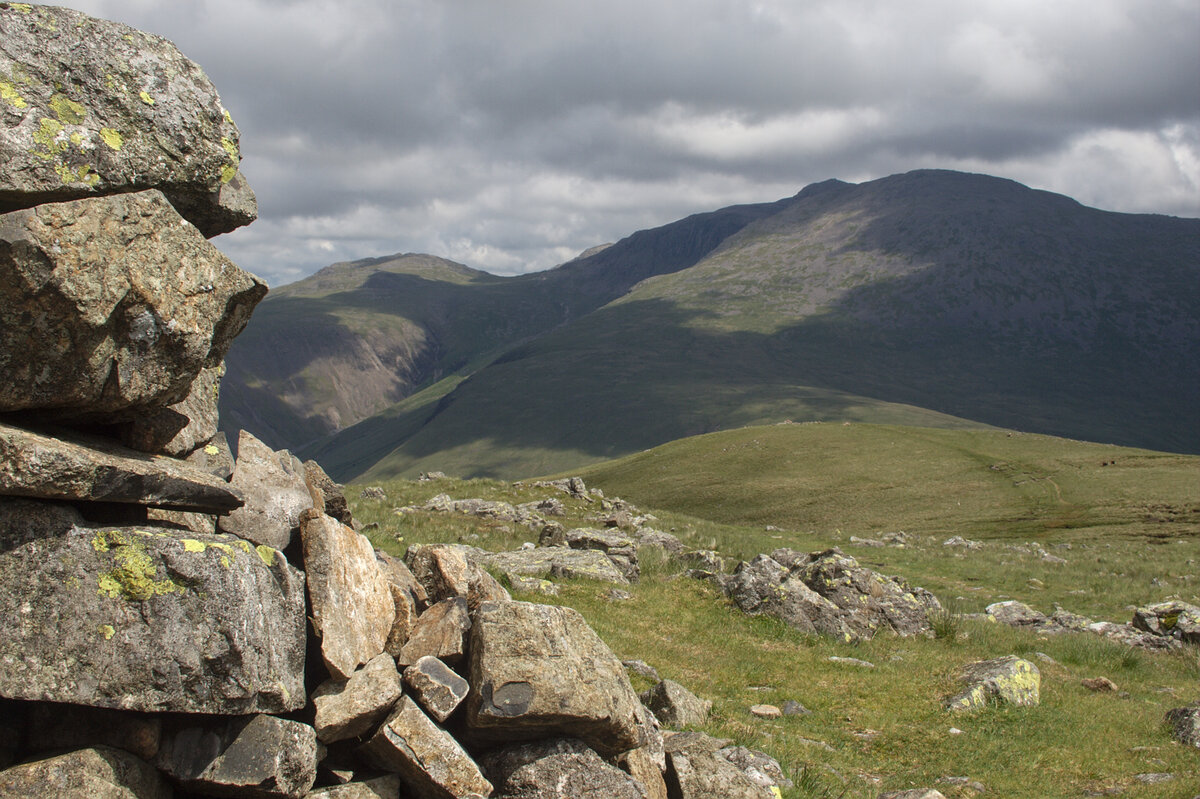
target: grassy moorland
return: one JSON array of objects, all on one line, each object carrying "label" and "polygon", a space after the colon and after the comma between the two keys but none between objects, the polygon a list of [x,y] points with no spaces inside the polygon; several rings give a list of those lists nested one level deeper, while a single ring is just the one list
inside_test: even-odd
[{"label": "grassy moorland", "polygon": [[[1192,799],[1200,788],[1200,756],[1172,741],[1161,720],[1167,709],[1200,700],[1200,651],[1166,654],[1132,650],[1089,634],[1041,636],[955,615],[941,621],[936,637],[909,639],[885,636],[858,645],[805,636],[771,619],[746,617],[707,583],[676,577],[673,564],[653,560],[625,602],[608,599],[607,586],[583,581],[563,584],[559,597],[516,595],[520,599],[567,604],[578,609],[621,658],[640,658],[715,703],[706,731],[770,752],[790,770],[796,785],[784,797],[872,797],[888,789],[931,785],[951,797],[976,796],[973,782],[990,796],[1043,798],[1106,795]],[[1126,621],[1131,607],[1175,596],[1200,605],[1200,458],[990,430],[941,430],[870,425],[810,424],[748,428],[686,439],[582,471],[588,485],[627,499],[658,518],[650,525],[674,532],[689,545],[744,559],[779,546],[814,549],[837,545],[866,565],[928,587],[957,613],[975,613],[991,602],[1013,597],[1049,613],[1055,604],[1096,619]],[[420,503],[438,493],[520,502],[561,494],[549,489],[484,480],[386,481],[387,502],[353,499],[356,518],[380,525],[369,533],[377,545],[398,554],[413,542],[463,541],[491,549],[511,548],[537,537],[536,531],[496,521],[421,513],[395,514],[392,507]],[[991,708],[972,716],[949,716],[939,701],[954,690],[955,671],[969,661],[1009,654],[1033,659],[1042,672],[1041,706],[1021,709]],[[751,704],[781,704],[792,698],[812,712],[768,721],[749,714]],[[594,506],[568,501],[567,526],[594,524]],[[903,530],[905,547],[878,547],[852,542]],[[1103,675],[1118,685],[1120,693],[1091,693],[1079,681]],[[829,656],[855,657],[876,664],[871,670],[831,662]],[[982,543],[973,551],[942,544],[956,534]],[[1146,782],[1148,773],[1174,775],[1162,783]]]}]

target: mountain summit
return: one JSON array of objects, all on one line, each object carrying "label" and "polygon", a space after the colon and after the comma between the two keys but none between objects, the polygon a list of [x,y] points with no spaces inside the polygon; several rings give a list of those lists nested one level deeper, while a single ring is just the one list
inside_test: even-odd
[{"label": "mountain summit", "polygon": [[649,230],[544,273],[502,279],[428,256],[404,256],[336,265],[267,297],[230,355],[221,417],[239,424],[277,418],[272,445],[303,448],[340,476],[407,474],[423,468],[511,477],[566,469],[697,433],[749,424],[790,420],[873,421],[941,426],[989,425],[1160,449],[1200,452],[1200,256],[1200,220],[1104,212],[1005,179],[924,169],[857,185],[828,180],[775,203],[731,207]]}]

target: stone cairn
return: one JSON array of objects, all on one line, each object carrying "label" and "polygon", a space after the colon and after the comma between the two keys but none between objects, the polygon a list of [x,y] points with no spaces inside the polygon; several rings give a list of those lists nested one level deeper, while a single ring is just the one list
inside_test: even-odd
[{"label": "stone cairn", "polygon": [[236,462],[217,424],[217,393],[225,353],[267,288],[228,260],[206,239],[254,220],[256,200],[239,171],[239,132],[204,73],[162,38],[61,8],[0,2],[0,619],[0,795],[38,797],[532,797],[772,797],[760,755],[698,733],[666,733],[635,693],[621,663],[574,610],[512,601],[501,584],[454,546],[415,547],[405,563],[377,552],[355,528],[339,488],[319,468],[240,433]]}]

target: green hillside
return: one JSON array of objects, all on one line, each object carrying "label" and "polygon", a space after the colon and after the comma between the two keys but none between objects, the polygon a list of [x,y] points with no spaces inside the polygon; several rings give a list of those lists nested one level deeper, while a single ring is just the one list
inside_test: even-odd
[{"label": "green hillside", "polygon": [[[715,704],[704,731],[777,756],[796,782],[784,799],[874,799],[886,790],[936,786],[946,797],[999,796],[1028,799],[1105,795],[1191,799],[1200,775],[1195,753],[1172,741],[1162,718],[1166,710],[1200,699],[1200,661],[1195,646],[1171,654],[1132,649],[1089,633],[1046,635],[968,617],[994,602],[1015,598],[1049,614],[1057,605],[1097,620],[1128,621],[1130,608],[1173,597],[1200,605],[1200,458],[1006,431],[841,423],[772,425],[717,432],[681,440],[578,471],[590,487],[633,502],[691,547],[713,548],[736,561],[785,546],[810,551],[836,546],[871,568],[903,577],[934,592],[950,609],[932,638],[882,636],[856,644],[799,633],[769,618],[746,616],[708,582],[677,577],[680,566],[646,557],[641,578],[620,602],[603,585],[583,580],[561,582],[558,597],[517,593],[514,598],[576,607],[620,657],[641,659]],[[392,510],[393,506],[420,505],[437,494],[524,503],[552,496],[566,503],[565,527],[596,525],[595,503],[572,502],[555,489],[485,480],[382,481],[388,501],[354,499],[355,518],[379,525],[369,533],[377,545],[400,555],[408,544],[455,540],[498,551],[537,540],[537,532],[519,525],[461,515]],[[1013,654],[1032,660],[1041,672],[1041,705],[1031,708],[992,707],[971,716],[948,716],[939,700],[955,690],[955,674],[967,662]],[[799,700],[810,712],[767,721],[750,715],[751,705]],[[1118,692],[1092,692],[1081,683],[1101,676],[1114,681]],[[870,539],[902,531],[904,546],[871,546]],[[978,541],[975,549],[943,545],[954,534]],[[873,668],[850,667],[834,658],[866,660]],[[1145,774],[1171,774],[1161,785],[1138,778]]]}]

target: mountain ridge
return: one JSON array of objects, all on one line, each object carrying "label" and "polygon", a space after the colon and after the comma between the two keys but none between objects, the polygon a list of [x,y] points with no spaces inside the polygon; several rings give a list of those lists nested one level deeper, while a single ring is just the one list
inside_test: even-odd
[{"label": "mountain ridge", "polygon": [[[451,349],[461,357],[417,385],[389,410],[300,448],[346,478],[369,470],[368,459],[342,448],[395,445],[370,475],[385,476],[441,467],[514,477],[616,456],[680,437],[745,424],[809,419],[875,421],[951,426],[973,422],[1160,449],[1200,452],[1200,420],[1188,401],[1200,395],[1200,379],[1179,366],[1200,359],[1200,220],[1106,212],[1002,178],[937,170],[920,170],[856,185],[833,180],[808,186],[791,198],[699,214],[651,231],[640,231],[607,248],[542,273],[514,278],[469,277],[454,293],[455,303],[494,282],[491,312],[503,318],[515,307],[526,317],[499,334]],[[443,338],[451,328],[423,327]]]}]

